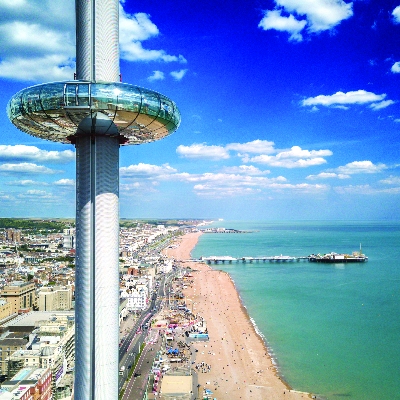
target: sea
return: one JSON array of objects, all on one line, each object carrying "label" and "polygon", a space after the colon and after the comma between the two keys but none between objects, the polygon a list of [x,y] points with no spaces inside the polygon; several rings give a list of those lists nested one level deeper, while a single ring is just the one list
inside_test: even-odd
[{"label": "sea", "polygon": [[207,233],[202,235],[192,253],[192,257],[211,256],[254,257],[284,255],[297,257],[334,252],[345,253],[362,250],[369,260],[364,263],[338,264],[324,264],[305,261],[286,262],[220,263],[211,267],[228,272],[234,281],[244,305],[266,343],[280,374],[293,389],[310,392],[323,399],[375,400],[384,399],[400,399],[400,222],[352,221],[334,221],[264,222],[218,221],[208,226],[237,229],[249,232],[236,234]]}]

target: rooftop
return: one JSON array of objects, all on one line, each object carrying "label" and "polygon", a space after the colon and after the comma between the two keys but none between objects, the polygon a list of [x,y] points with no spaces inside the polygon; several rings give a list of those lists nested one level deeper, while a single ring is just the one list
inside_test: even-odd
[{"label": "rooftop", "polygon": [[70,320],[74,318],[75,312],[73,311],[32,311],[28,313],[22,314],[10,321],[6,322],[3,326],[15,327],[20,326],[38,326],[40,321],[48,321],[53,320],[58,317],[63,319],[68,318],[66,319]]}]

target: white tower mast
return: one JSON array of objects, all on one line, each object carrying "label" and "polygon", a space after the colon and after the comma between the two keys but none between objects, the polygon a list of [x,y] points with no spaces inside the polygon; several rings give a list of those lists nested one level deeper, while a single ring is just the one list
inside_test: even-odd
[{"label": "white tower mast", "polygon": [[[118,130],[105,114],[94,112],[79,124],[76,139],[76,182],[77,186],[76,207],[76,303],[75,370],[74,399],[79,400],[95,399],[99,400],[118,399],[118,339],[119,275],[118,271],[119,249],[119,148]],[[76,0],[76,34],[77,38],[76,57],[77,80],[93,82],[117,82],[119,78],[119,57],[118,24],[119,0]]]},{"label": "white tower mast", "polygon": [[119,275],[118,271],[119,231],[119,144],[140,144],[162,139],[176,130],[180,123],[180,113],[174,102],[162,94],[135,86],[119,82],[119,63],[118,20],[119,0],[76,0],[76,29],[77,41],[76,64],[76,80],[46,83],[23,89],[12,97],[7,106],[7,113],[10,120],[17,128],[31,135],[56,142],[74,144],[76,148],[76,233],[75,371],[74,400],[116,400],[118,396]]}]

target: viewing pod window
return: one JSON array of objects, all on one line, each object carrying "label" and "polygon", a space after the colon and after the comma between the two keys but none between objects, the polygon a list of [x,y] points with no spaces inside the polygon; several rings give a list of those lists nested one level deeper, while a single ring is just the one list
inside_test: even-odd
[{"label": "viewing pod window", "polygon": [[69,107],[82,108],[90,108],[90,83],[66,83],[64,86],[64,90],[63,94],[64,100],[64,107],[69,108]]}]

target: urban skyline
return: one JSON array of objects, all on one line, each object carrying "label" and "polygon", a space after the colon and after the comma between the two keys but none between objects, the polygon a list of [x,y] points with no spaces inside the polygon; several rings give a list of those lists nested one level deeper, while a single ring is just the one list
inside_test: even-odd
[{"label": "urban skyline", "polygon": [[[204,2],[201,9],[173,1],[161,6],[152,0],[143,5],[127,0],[121,4],[121,74],[124,82],[131,82],[168,95],[176,101],[183,115],[181,127],[176,134],[160,142],[121,149],[121,217],[193,217],[238,219],[399,219],[398,203],[400,191],[398,134],[400,115],[398,99],[399,61],[398,44],[400,15],[397,2],[354,2],[314,0],[304,4],[300,1],[235,2],[228,7],[221,2]],[[39,2],[0,2],[3,17],[0,26],[6,43],[1,51],[0,75],[3,91],[1,98],[4,109],[10,96],[30,84],[74,78],[74,6],[57,1],[47,2],[49,13],[42,15]],[[54,144],[29,137],[17,131],[2,112],[3,133],[0,145],[1,216],[36,217],[73,217],[75,206],[75,154],[73,146]],[[46,25],[43,36],[36,33]],[[17,70],[23,80],[15,79]]]}]

